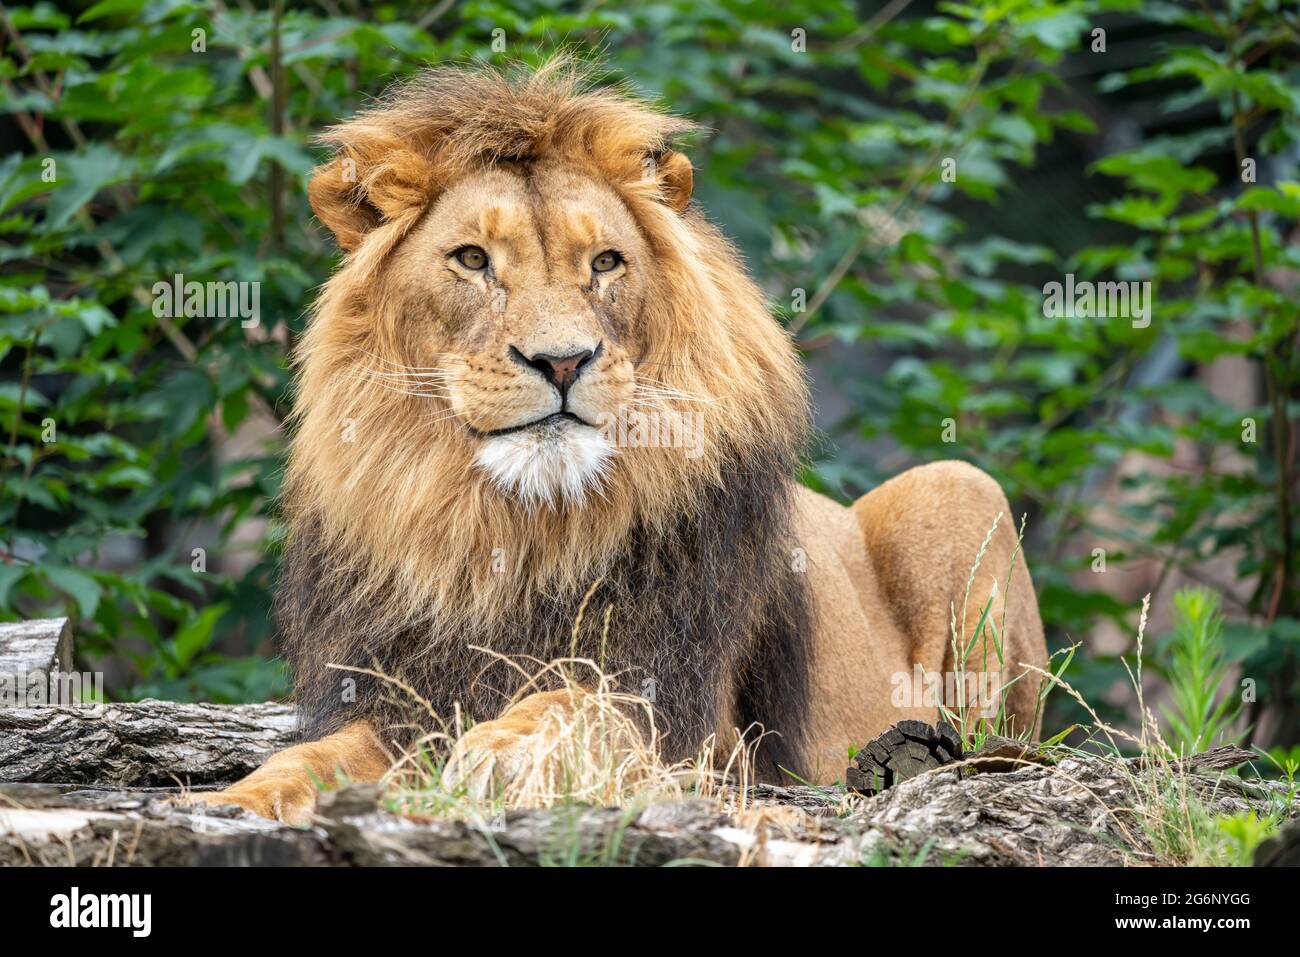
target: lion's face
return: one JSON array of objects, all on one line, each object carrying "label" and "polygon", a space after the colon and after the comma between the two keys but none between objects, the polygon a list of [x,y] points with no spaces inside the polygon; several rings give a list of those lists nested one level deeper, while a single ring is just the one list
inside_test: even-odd
[{"label": "lion's face", "polygon": [[[328,134],[338,154],[317,170],[307,189],[314,209],[347,255],[323,289],[298,348],[296,423],[285,498],[293,527],[318,529],[337,558],[376,588],[396,580],[409,596],[398,608],[438,609],[461,620],[497,615],[532,596],[580,594],[635,543],[675,537],[681,521],[698,521],[720,494],[749,483],[786,484],[807,425],[807,397],[797,356],[729,242],[690,205],[695,173],[688,158],[673,148],[673,136],[689,126],[616,91],[586,90],[561,67],[515,77],[490,70],[440,70],[424,75]],[[772,524],[757,502],[717,521]]]},{"label": "lion's face", "polygon": [[499,489],[530,504],[567,502],[579,506],[601,485],[617,448],[606,427],[635,401],[637,364],[646,355],[647,330],[639,327],[654,259],[629,210],[609,185],[563,163],[549,163],[524,171],[492,170],[469,175],[445,190],[395,253],[388,270],[387,292],[409,305],[398,320],[408,326],[400,338],[411,343],[423,360],[415,370],[401,370],[394,362],[395,381],[433,383],[448,405],[447,417],[462,426],[473,445],[475,466],[488,474]]}]

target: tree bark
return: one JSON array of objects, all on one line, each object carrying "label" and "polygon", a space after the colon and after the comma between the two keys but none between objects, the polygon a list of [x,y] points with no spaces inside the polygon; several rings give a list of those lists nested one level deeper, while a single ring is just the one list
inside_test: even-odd
[{"label": "tree bark", "polygon": [[166,786],[228,784],[251,772],[273,753],[292,744],[296,717],[292,706],[272,703],[239,705],[193,704],[147,700],[139,702],[92,706],[33,708],[0,708],[0,782],[51,782],[127,788]]},{"label": "tree bark", "polygon": [[71,627],[68,618],[56,618],[7,623],[0,623],[0,690],[3,690],[5,680],[39,672],[47,674],[72,668],[73,648]]}]

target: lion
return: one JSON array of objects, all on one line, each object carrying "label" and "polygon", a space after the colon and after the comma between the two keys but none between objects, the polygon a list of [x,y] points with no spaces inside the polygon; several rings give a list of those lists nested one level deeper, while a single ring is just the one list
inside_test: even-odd
[{"label": "lion", "polygon": [[[548,712],[574,706],[571,694],[548,687],[515,701],[519,660],[595,659],[636,688],[651,687],[666,762],[692,755],[710,735],[732,741],[757,727],[757,778],[834,782],[852,748],[904,717],[935,721],[936,702],[896,697],[915,675],[953,672],[953,630],[970,635],[990,596],[1009,665],[1045,665],[1044,634],[1025,562],[998,483],[973,466],[952,460],[909,469],[845,508],[795,481],[811,425],[810,397],[796,348],[732,246],[692,203],[694,170],[676,143],[693,125],[647,105],[625,89],[596,88],[570,63],[552,62],[536,70],[442,67],[422,72],[322,137],[336,152],[310,178],[308,200],[343,252],[342,264],[323,287],[296,353],[297,397],[283,502],[287,529],[275,613],[306,742],[289,748],[225,791],[194,796],[295,824],[311,820],[321,780],[378,781],[389,769],[394,748],[428,725],[427,713],[476,719],[462,742],[506,771]],[[1037,722],[1037,681],[1031,675],[1007,688],[1007,713],[1021,730]],[[673,428],[643,429],[649,420],[699,424],[689,444]],[[983,545],[982,569],[966,595],[969,568]],[[1001,589],[989,569],[1013,570]]]}]

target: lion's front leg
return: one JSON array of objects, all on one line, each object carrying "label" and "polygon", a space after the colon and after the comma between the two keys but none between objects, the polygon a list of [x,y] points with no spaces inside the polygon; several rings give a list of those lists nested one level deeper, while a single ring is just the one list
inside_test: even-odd
[{"label": "lion's front leg", "polygon": [[364,721],[354,723],[318,741],[298,745],[277,753],[251,774],[224,790],[216,792],[190,793],[183,799],[188,802],[215,805],[234,804],[260,815],[294,825],[309,824],[315,811],[319,782],[328,785],[345,781],[363,783],[379,781],[390,767],[390,759],[370,724]]},{"label": "lion's front leg", "polygon": [[463,786],[472,793],[481,796],[506,785],[516,778],[532,759],[540,756],[534,753],[539,745],[544,745],[548,727],[551,731],[567,716],[582,708],[586,692],[574,686],[565,689],[531,694],[508,707],[498,718],[473,725],[454,745],[449,759],[443,771],[444,782],[450,786]]}]

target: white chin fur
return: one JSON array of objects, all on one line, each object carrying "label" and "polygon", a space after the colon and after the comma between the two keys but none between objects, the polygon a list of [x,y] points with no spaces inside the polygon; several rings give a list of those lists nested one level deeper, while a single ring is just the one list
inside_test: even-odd
[{"label": "white chin fur", "polygon": [[485,470],[499,488],[530,505],[582,504],[588,491],[598,491],[605,477],[609,461],[617,450],[599,430],[570,421],[558,421],[483,440],[476,458],[476,465]]}]

